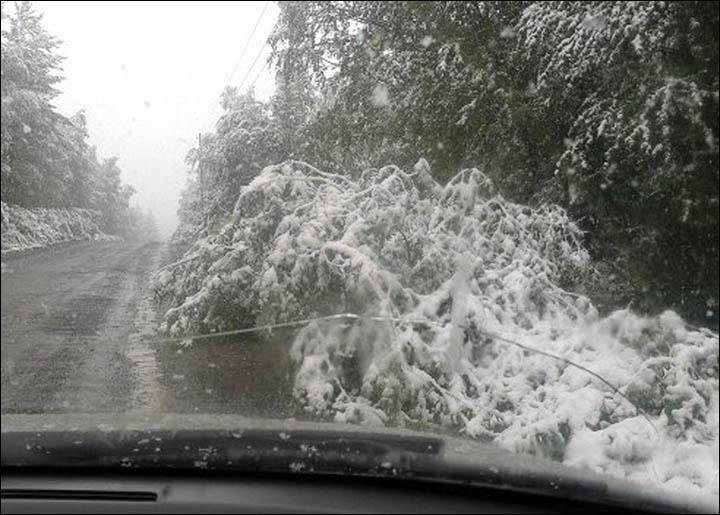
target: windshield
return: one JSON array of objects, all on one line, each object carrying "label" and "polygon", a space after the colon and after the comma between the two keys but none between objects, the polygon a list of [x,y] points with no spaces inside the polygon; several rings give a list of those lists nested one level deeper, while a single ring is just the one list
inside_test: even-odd
[{"label": "windshield", "polygon": [[198,429],[198,415],[237,415],[274,429],[277,419],[329,424],[329,428],[399,429],[468,441],[566,466],[718,503],[718,4],[698,2],[2,2],[2,422],[42,432],[76,415],[92,425],[122,429],[125,414],[163,421],[170,413]]}]

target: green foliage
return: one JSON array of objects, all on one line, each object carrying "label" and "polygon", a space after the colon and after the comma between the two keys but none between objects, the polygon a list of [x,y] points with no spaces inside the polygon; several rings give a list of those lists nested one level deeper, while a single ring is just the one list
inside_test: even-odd
[{"label": "green foliage", "polygon": [[[288,144],[277,159],[299,158],[335,172],[393,163],[407,168],[421,155],[427,158],[438,181],[448,180],[450,171],[466,166],[481,166],[505,195],[523,203],[559,202],[580,222],[595,260],[617,270],[608,285],[596,284],[593,294],[610,301],[610,308],[629,301],[647,312],[672,307],[696,322],[718,324],[718,3],[693,2],[342,2],[282,2],[279,22],[271,40],[279,87],[272,104],[281,138]],[[387,101],[376,102],[377,87],[386,93]]]},{"label": "green foliage", "polygon": [[43,172],[48,161],[52,159],[51,152],[58,149],[57,127],[59,115],[55,113],[50,102],[58,93],[55,86],[61,79],[55,74],[62,60],[54,52],[59,43],[42,28],[40,16],[35,13],[28,2],[17,4],[14,15],[7,15],[3,4],[2,55],[2,73],[0,82],[2,91],[2,196],[5,201],[21,204],[38,205],[43,195],[56,190],[61,184],[61,173],[48,174],[45,178]]},{"label": "green foliage", "polygon": [[285,132],[277,130],[275,119],[271,118],[268,106],[256,100],[252,93],[240,95],[235,88],[228,87],[221,96],[221,105],[223,112],[216,124],[214,132],[202,136],[198,147],[190,151],[186,159],[194,168],[195,174],[181,195],[179,211],[180,226],[185,232],[176,234],[177,242],[190,242],[194,236],[207,229],[212,232],[219,219],[232,213],[234,204],[241,189],[279,154],[282,148],[281,135]]},{"label": "green foliage", "polygon": [[[656,311],[670,307],[697,321],[717,323],[718,269],[718,5],[694,2],[640,3],[591,2],[558,4],[538,3],[526,9],[519,25],[517,59],[530,55],[525,65],[536,78],[536,111],[540,117],[559,117],[558,124],[566,129],[544,161],[547,185],[540,198],[563,201],[589,231],[589,243],[596,258],[618,264],[635,291],[631,295],[641,309]],[[707,320],[708,309],[715,313]]]}]

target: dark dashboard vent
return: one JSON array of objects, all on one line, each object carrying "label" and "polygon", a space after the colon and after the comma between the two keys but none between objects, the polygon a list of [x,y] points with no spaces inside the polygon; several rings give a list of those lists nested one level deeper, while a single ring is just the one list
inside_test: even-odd
[{"label": "dark dashboard vent", "polygon": [[68,500],[82,500],[119,501],[142,502],[153,502],[157,500],[157,494],[153,492],[131,491],[111,491],[89,490],[45,490],[23,489],[2,489],[1,494],[2,499],[12,499],[35,500],[39,499]]}]

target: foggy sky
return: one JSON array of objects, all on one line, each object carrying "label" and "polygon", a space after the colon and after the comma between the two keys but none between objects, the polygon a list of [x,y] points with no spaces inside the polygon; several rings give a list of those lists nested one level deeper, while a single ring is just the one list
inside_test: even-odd
[{"label": "foggy sky", "polygon": [[[63,41],[57,52],[66,57],[63,66],[64,81],[58,85],[62,93],[54,102],[60,112],[69,116],[83,108],[86,113],[91,144],[96,145],[99,158],[117,156],[123,172],[123,181],[139,190],[130,203],[153,210],[164,236],[168,236],[175,227],[178,196],[188,176],[185,155],[195,142],[199,131],[209,131],[219,114],[218,99],[266,2],[39,2],[32,3],[44,16],[44,28]],[[271,2],[239,65],[231,83],[238,86],[268,36],[277,17],[278,7]],[[256,96],[267,99],[274,88],[273,75],[267,67],[255,85]],[[269,50],[266,46],[242,89],[247,88],[265,63]]]}]

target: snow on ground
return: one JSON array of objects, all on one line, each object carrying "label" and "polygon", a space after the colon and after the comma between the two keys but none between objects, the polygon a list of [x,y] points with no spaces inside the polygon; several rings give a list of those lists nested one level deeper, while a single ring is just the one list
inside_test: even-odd
[{"label": "snow on ground", "polygon": [[99,212],[78,208],[36,208],[28,209],[2,202],[0,206],[2,218],[2,254],[46,247],[71,241],[94,240],[112,240],[118,238],[105,234],[99,227]]},{"label": "snow on ground", "polygon": [[495,193],[491,181],[477,169],[463,170],[444,187],[433,180],[423,159],[411,173],[392,166],[366,171],[358,181],[322,172],[305,163],[291,162],[269,167],[242,190],[234,209],[232,225],[199,240],[179,261],[159,271],[154,285],[158,296],[175,306],[166,313],[162,329],[173,335],[197,334],[344,313],[385,318],[342,323],[316,320],[297,333],[290,352],[295,364],[295,396],[305,410],[320,418],[359,424],[397,425],[458,434],[495,443],[514,451],[540,455],[571,465],[718,498],[718,334],[689,326],[673,312],[646,318],[624,310],[601,318],[589,299],[571,290],[598,278],[583,247],[582,234],[559,206],[544,205],[535,209],[509,202]]}]

